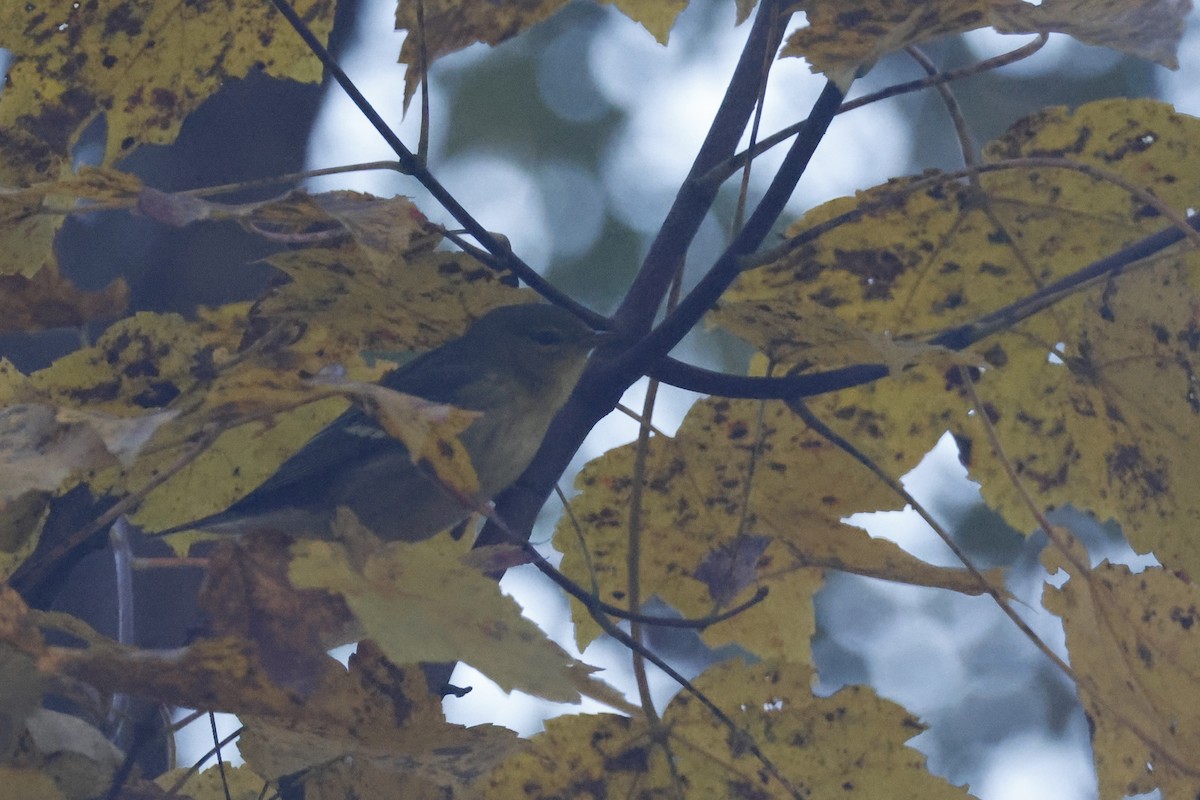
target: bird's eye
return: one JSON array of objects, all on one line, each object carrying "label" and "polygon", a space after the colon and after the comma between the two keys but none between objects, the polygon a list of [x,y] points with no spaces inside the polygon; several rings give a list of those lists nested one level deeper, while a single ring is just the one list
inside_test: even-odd
[{"label": "bird's eye", "polygon": [[560,344],[563,340],[562,335],[558,331],[550,329],[543,329],[541,330],[534,330],[529,332],[529,338],[539,345],[548,346]]}]

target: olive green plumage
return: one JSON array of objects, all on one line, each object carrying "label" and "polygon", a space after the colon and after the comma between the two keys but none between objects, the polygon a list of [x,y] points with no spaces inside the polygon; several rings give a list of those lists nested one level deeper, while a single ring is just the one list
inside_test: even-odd
[{"label": "olive green plumage", "polygon": [[[513,483],[531,462],[553,417],[573,390],[597,335],[575,316],[553,305],[531,304],[496,308],[477,320],[463,336],[424,354],[384,376],[379,383],[396,391],[482,413],[459,438],[470,456],[484,496],[493,497]],[[464,520],[470,512],[414,466],[404,445],[384,432],[370,415],[354,406],[321,430],[259,487],[220,513],[163,532],[191,529],[236,533],[270,529],[300,537],[329,537],[334,511],[345,505],[370,529],[385,540],[421,540]]]}]

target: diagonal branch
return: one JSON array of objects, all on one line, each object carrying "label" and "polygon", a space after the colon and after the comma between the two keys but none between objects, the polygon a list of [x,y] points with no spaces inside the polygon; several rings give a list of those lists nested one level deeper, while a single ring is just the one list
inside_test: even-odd
[{"label": "diagonal branch", "polygon": [[506,243],[486,230],[435,177],[422,160],[409,150],[348,76],[287,0],[270,0],[273,4],[294,28],[308,47],[398,157],[400,170],[416,179],[453,218],[505,267],[546,299],[571,311],[594,324],[597,316],[550,283],[516,255]]},{"label": "diagonal branch", "polygon": [[[797,138],[766,193],[738,236],[691,292],[659,327],[631,347],[618,339],[598,350],[568,403],[555,418],[535,459],[524,475],[497,500],[497,505],[515,530],[530,531],[535,516],[586,435],[598,420],[615,408],[624,390],[640,377],[684,336],[740,273],[742,258],[758,248],[777,220],[843,98],[842,92],[829,82],[809,117],[810,127]],[[502,540],[490,522],[477,540],[484,545]],[[633,288],[627,297],[636,295]]]},{"label": "diagonal branch", "polygon": [[672,358],[663,358],[648,371],[651,376],[671,386],[699,393],[739,399],[784,399],[810,397],[867,384],[888,376],[891,372],[885,364],[861,364],[823,372],[772,377],[758,377],[719,372],[687,364]]},{"label": "diagonal branch", "polygon": [[[1009,329],[1018,323],[1054,305],[1102,277],[1120,272],[1138,262],[1156,255],[1186,239],[1194,239],[1200,229],[1200,213],[1175,220],[1174,224],[1093,262],[1071,274],[997,310],[924,339],[925,343],[955,350],[962,350],[1000,331]],[[750,377],[717,372],[689,365],[670,358],[663,358],[648,370],[651,375],[667,384],[686,390],[735,398],[758,399],[784,399],[813,396],[873,382],[890,374],[889,368],[882,364],[860,364],[819,373],[793,375],[782,377]],[[994,164],[978,168],[979,172],[1008,167],[1012,164]],[[807,231],[791,243],[810,238]],[[852,211],[846,218],[857,217]]]},{"label": "diagonal branch", "polygon": [[832,81],[827,83],[808,118],[805,128],[796,139],[763,197],[744,227],[709,271],[657,328],[622,355],[615,366],[616,370],[640,375],[653,363],[672,349],[742,272],[742,259],[758,249],[778,219],[835,115],[844,95]]},{"label": "diagonal branch", "polygon": [[756,104],[765,78],[764,62],[777,50],[782,39],[786,18],[780,19],[779,0],[768,0],[761,4],[738,63],[728,85],[725,95],[696,158],[642,264],[614,317],[620,327],[631,333],[642,333],[649,330],[666,294],[677,265],[681,263],[702,222],[716,197],[720,185],[700,179],[714,167],[732,156]]},{"label": "diagonal branch", "polygon": [[[878,91],[844,102],[838,111],[839,115],[878,101],[948,83],[1015,63],[1031,56],[1043,47],[1048,40],[1048,34],[1040,33],[1036,39],[1010,52],[959,69],[942,72],[920,79],[894,85]],[[715,166],[703,180],[720,183],[744,167],[746,162],[759,156],[795,135],[804,128],[805,120],[782,129],[758,142],[730,159]]]},{"label": "diagonal branch", "polygon": [[[535,516],[582,441],[597,421],[617,406],[622,392],[642,375],[643,365],[655,360],[656,355],[644,355],[640,361],[622,357],[630,338],[648,331],[668,290],[672,276],[716,196],[717,188],[695,180],[732,154],[753,111],[764,74],[763,59],[778,47],[785,21],[777,16],[777,0],[761,3],[743,52],[705,141],[638,274],[613,318],[623,336],[598,349],[570,401],[556,418],[529,470],[496,501],[504,516],[516,530],[530,531]],[[789,196],[807,159],[791,157],[776,180],[736,242],[741,248],[764,237],[782,209],[787,197],[777,198],[786,183]],[[493,543],[503,538],[490,522],[477,540],[482,544]],[[837,98],[827,116],[831,117],[842,97],[835,89]],[[819,134],[810,144],[808,156],[815,149]],[[810,130],[824,132],[824,126],[813,125]],[[778,206],[772,216],[766,210]],[[796,142],[811,138],[803,134]]]}]

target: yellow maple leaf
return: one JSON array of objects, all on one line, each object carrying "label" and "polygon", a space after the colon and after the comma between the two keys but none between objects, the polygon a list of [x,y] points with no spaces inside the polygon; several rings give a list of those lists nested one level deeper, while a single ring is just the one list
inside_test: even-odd
[{"label": "yellow maple leaf", "polygon": [[1200,680],[1200,591],[1192,582],[1158,567],[1134,574],[1125,566],[1104,563],[1084,572],[1063,563],[1052,550],[1047,557],[1072,572],[1069,580],[1059,588],[1046,585],[1043,601],[1046,608],[1062,617],[1078,692],[1093,730],[1092,743],[1102,798],[1159,791],[1166,797],[1194,796],[1200,789],[1200,710],[1193,702]]},{"label": "yellow maple leaf", "polygon": [[[579,702],[581,687],[595,686],[588,693],[611,699],[611,691],[588,676],[595,670],[571,657],[521,614],[519,604],[501,593],[496,582],[445,551],[462,548],[447,537],[421,543],[391,542],[352,560],[345,549],[331,542],[309,541],[295,543],[289,573],[295,588],[332,590],[343,596],[361,626],[363,635],[375,641],[394,663],[465,661],[488,675],[507,691],[517,689],[558,702]],[[342,510],[335,525],[356,541],[361,541],[361,525]]]}]

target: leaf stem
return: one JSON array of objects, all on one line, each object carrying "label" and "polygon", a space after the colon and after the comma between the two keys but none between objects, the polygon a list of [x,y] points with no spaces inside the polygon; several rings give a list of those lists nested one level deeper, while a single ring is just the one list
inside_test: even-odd
[{"label": "leaf stem", "polygon": [[788,406],[811,428],[864,466],[915,510],[954,554],[1001,610],[1034,645],[1061,671],[1074,681],[1074,675],[1067,663],[1053,651],[1012,608],[1002,592],[991,584],[966,553],[923,505],[906,490],[901,483],[890,476],[867,455],[849,441],[832,430],[801,401],[789,401]]},{"label": "leaf stem", "polygon": [[591,312],[546,280],[515,254],[508,244],[485,229],[435,177],[418,156],[411,152],[383,119],[290,4],[287,0],[270,0],[277,10],[282,14],[359,110],[396,154],[399,160],[398,169],[418,181],[450,215],[470,233],[482,246],[535,291],[550,301],[586,318]]},{"label": "leaf stem", "polygon": [[[843,103],[836,113],[840,115],[875,102],[958,80],[1015,63],[1031,56],[1043,47],[1048,40],[1048,34],[1040,33],[1036,39],[1012,51],[962,68],[891,86],[884,89]],[[806,123],[805,119],[775,133],[713,168],[702,180],[709,182],[722,183],[743,167],[744,163],[755,158],[800,132]]]},{"label": "leaf stem", "polygon": [[[583,604],[593,619],[605,633],[660,669],[671,679],[700,702],[745,745],[771,775],[794,797],[799,800],[804,797],[782,774],[747,732],[743,730],[709,698],[667,662],[638,640],[618,627],[609,617],[605,606],[564,575],[546,560],[528,540],[514,532],[496,512],[488,513],[490,521],[510,542],[526,552],[537,569]],[[753,602],[743,605],[743,610],[766,596],[766,592],[760,591]]]},{"label": "leaf stem", "polygon": [[[960,351],[1064,300],[1104,276],[1117,273],[1186,239],[1200,249],[1200,213],[1184,216],[1168,206],[1160,198],[1099,167],[1057,158],[1022,158],[914,180],[898,191],[909,192],[979,173],[1018,169],[1044,168],[1073,170],[1119,186],[1172,221],[1173,225],[1151,234],[1007,305],[967,323],[924,337],[919,341]],[[819,373],[790,375],[776,378],[751,377],[711,371],[663,357],[647,371],[667,384],[689,391],[744,399],[784,399],[813,396],[873,382],[891,373],[884,364],[860,364]],[[854,221],[894,200],[893,194],[800,232],[785,243],[746,262],[747,269],[769,262],[835,228]]]}]

